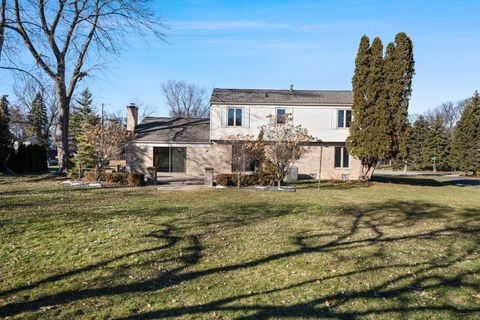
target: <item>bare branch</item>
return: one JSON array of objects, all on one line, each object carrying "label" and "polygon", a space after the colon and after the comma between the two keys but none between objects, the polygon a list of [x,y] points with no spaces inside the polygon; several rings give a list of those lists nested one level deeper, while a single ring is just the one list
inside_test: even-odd
[{"label": "bare branch", "polygon": [[196,118],[204,118],[209,116],[209,106],[208,97],[205,89],[199,87],[194,84],[190,84],[183,81],[168,80],[166,83],[162,85],[162,89],[170,109],[170,115],[175,117]]}]

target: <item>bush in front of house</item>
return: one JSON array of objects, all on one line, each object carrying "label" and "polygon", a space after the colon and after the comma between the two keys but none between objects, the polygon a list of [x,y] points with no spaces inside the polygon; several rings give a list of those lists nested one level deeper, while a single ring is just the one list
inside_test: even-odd
[{"label": "bush in front of house", "polygon": [[216,177],[216,181],[217,185],[223,186],[225,187],[229,186],[233,186],[232,174],[218,174]]},{"label": "bush in front of house", "polygon": [[[241,181],[240,185],[244,187],[249,186],[259,185],[266,186],[274,185],[275,181],[273,175],[267,172],[259,171],[261,172],[251,174],[243,175],[241,177]],[[224,187],[231,186],[238,186],[238,174],[218,174],[216,177],[216,181],[217,185],[224,186]]]},{"label": "bush in front of house", "polygon": [[82,176],[82,180],[88,182],[98,182],[96,181],[104,182],[112,184],[126,184],[130,186],[141,186],[145,185],[145,175],[140,173],[129,173],[125,174],[123,173],[113,172],[101,173],[98,177],[96,171],[85,171]]},{"label": "bush in front of house", "polygon": [[115,172],[112,172],[108,173],[103,173],[101,176],[101,181],[106,181],[104,182],[110,183],[123,184],[125,180],[125,175],[121,173]]},{"label": "bush in front of house", "polygon": [[127,176],[127,181],[128,185],[133,186],[141,186],[145,185],[145,175],[140,173],[128,173]]}]

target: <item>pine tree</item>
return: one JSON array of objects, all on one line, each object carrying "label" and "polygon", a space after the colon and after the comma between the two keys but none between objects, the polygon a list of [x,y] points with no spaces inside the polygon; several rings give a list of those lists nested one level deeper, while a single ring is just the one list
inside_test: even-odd
[{"label": "pine tree", "polygon": [[38,92],[35,96],[32,102],[31,107],[27,116],[28,125],[27,130],[27,134],[36,137],[37,143],[41,143],[45,142],[45,137],[48,136],[47,130],[48,124],[48,120],[46,107],[42,95]]},{"label": "pine tree", "polygon": [[429,124],[428,128],[428,132],[426,136],[425,147],[425,154],[424,161],[428,163],[427,167],[431,168],[435,171],[440,170],[444,171],[449,169],[450,144],[448,132],[446,128],[443,125],[442,119],[437,115]]},{"label": "pine tree", "polygon": [[416,121],[413,124],[409,138],[410,138],[409,147],[409,163],[416,169],[422,169],[426,168],[429,164],[428,156],[426,150],[427,137],[429,130],[428,123],[424,116],[420,115]]},{"label": "pine tree", "polygon": [[9,102],[6,95],[1,97],[0,104],[0,171],[4,167],[8,154],[12,152],[13,146],[13,136],[10,131],[10,121],[9,106]]},{"label": "pine tree", "polygon": [[477,90],[473,96],[469,104],[465,108],[459,121],[458,121],[453,133],[452,150],[452,164],[455,168],[463,171],[466,173],[472,172],[475,176],[480,170],[480,95]]},{"label": "pine tree", "polygon": [[70,120],[70,133],[71,141],[74,146],[73,147],[77,145],[79,138],[82,134],[82,130],[83,126],[88,125],[94,126],[99,123],[99,118],[94,112],[92,108],[93,98],[92,100],[92,95],[88,88],[85,88],[80,94],[80,98],[76,100],[76,105],[73,109]]},{"label": "pine tree", "polygon": [[398,164],[405,162],[408,156],[408,143],[409,139],[408,120],[408,111],[409,101],[412,91],[412,79],[415,72],[414,68],[413,45],[411,39],[403,32],[396,35],[394,43],[391,43],[387,46],[384,69],[385,73],[385,93],[393,124],[391,133],[392,137],[391,158],[395,160]]}]

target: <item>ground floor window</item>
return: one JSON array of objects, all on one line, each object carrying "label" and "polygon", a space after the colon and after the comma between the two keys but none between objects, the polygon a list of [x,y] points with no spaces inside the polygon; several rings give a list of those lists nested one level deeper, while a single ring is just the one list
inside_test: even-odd
[{"label": "ground floor window", "polygon": [[185,172],[186,156],[186,147],[154,147],[153,158],[154,165],[159,172]]},{"label": "ground floor window", "polygon": [[348,168],[349,166],[349,155],[347,149],[344,147],[335,147],[335,155],[334,164],[335,168]]},{"label": "ground floor window", "polygon": [[255,171],[255,162],[251,160],[252,159],[248,157],[248,153],[244,151],[243,146],[240,144],[233,144],[232,147],[232,172],[246,172],[251,171],[251,172]]}]

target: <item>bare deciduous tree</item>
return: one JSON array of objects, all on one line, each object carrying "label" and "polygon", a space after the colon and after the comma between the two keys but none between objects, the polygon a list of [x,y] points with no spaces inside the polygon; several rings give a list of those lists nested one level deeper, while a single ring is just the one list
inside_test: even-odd
[{"label": "bare deciduous tree", "polygon": [[456,123],[459,120],[464,108],[468,103],[470,99],[464,99],[456,103],[450,102],[445,102],[434,108],[429,110],[425,114],[425,116],[430,123],[434,121],[438,118],[442,121],[442,126],[447,130],[450,135],[452,134]]},{"label": "bare deciduous tree", "polygon": [[[13,91],[16,97],[18,106],[23,114],[27,114],[31,107],[32,102],[34,99],[36,94],[39,93],[42,95],[43,101],[47,107],[47,118],[46,133],[48,134],[47,139],[55,136],[55,128],[57,123],[58,115],[57,99],[56,98],[55,89],[46,81],[38,82],[33,77],[22,75],[15,78],[15,82],[13,87]],[[41,74],[35,78],[41,79]]]},{"label": "bare deciduous tree", "polygon": [[184,81],[169,80],[169,81],[162,85],[162,89],[166,98],[168,106],[170,107],[170,115],[173,117],[196,118],[205,118],[209,116],[209,107],[208,96],[206,90],[194,84],[188,83]]},{"label": "bare deciduous tree", "polygon": [[[31,74],[32,69],[36,71],[41,70],[54,84],[59,112],[59,119],[56,133],[59,141],[57,146],[60,172],[67,170],[68,158],[68,132],[70,103],[76,87],[79,82],[100,66],[104,54],[117,54],[126,41],[124,37],[134,30],[137,34],[142,34],[146,31],[152,31],[158,38],[163,38],[163,26],[150,8],[150,0],[54,0],[50,1],[40,0],[0,0],[0,54],[4,59],[0,68]],[[29,53],[30,61],[20,61],[18,53],[25,51]]]},{"label": "bare deciduous tree", "polygon": [[309,135],[307,130],[299,125],[294,125],[292,115],[286,113],[284,123],[278,124],[275,116],[270,116],[269,124],[261,127],[264,133],[265,147],[265,152],[266,156],[272,163],[277,184],[279,188],[285,177],[296,161],[300,159],[305,153],[307,149],[306,143],[313,141],[313,137]]}]

